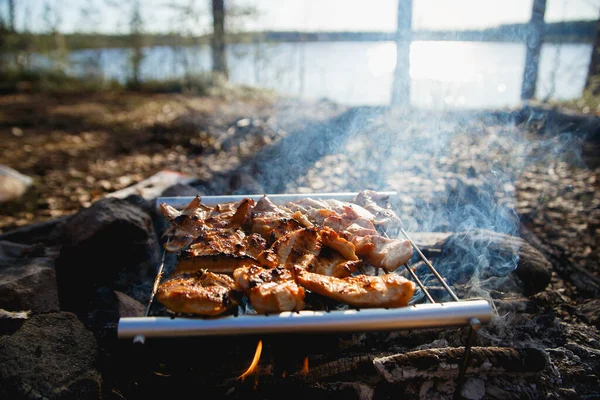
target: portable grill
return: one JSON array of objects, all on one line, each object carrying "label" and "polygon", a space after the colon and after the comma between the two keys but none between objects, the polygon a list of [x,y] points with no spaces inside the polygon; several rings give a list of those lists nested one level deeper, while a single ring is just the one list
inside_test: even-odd
[{"label": "portable grill", "polygon": [[[354,309],[346,310],[283,312],[275,315],[236,315],[214,318],[193,318],[162,316],[149,316],[153,299],[163,272],[165,258],[163,253],[163,260],[157,274],[145,317],[120,318],[118,325],[118,337],[125,339],[129,338],[138,343],[144,343],[146,338],[159,337],[204,336],[257,334],[354,332],[455,327],[470,327],[466,345],[465,357],[459,378],[462,382],[475,330],[491,321],[491,307],[487,300],[460,300],[450,287],[402,227],[399,232],[409,241],[420,258],[449,295],[452,301],[439,303],[435,301],[420,278],[407,264],[404,265],[410,276],[418,286],[429,303],[411,305],[406,307],[391,309]],[[334,199],[342,201],[352,201],[358,193],[314,193],[310,194],[272,194],[268,196],[276,205],[305,198],[324,199]],[[257,201],[265,195],[247,195],[245,196],[202,196],[202,203],[209,206],[251,198]],[[177,209],[183,209],[194,197],[165,197],[156,199],[156,206],[165,203]],[[396,192],[380,192],[385,195],[396,196]]]}]

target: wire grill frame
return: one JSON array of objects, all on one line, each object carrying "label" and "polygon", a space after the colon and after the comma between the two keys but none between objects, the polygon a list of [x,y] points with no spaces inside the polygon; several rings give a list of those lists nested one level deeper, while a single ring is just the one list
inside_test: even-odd
[{"label": "wire grill frame", "polygon": [[[165,251],[154,284],[149,303],[146,309],[145,317],[120,318],[118,328],[118,338],[130,338],[143,343],[146,337],[160,337],[249,334],[262,333],[360,331],[455,327],[468,326],[475,329],[491,320],[491,305],[485,300],[462,300],[458,297],[404,229],[400,227],[400,232],[406,238],[433,275],[440,283],[452,299],[449,303],[436,303],[424,284],[407,264],[403,265],[430,303],[395,309],[385,309],[341,310],[317,312],[311,311],[302,311],[294,313],[281,313],[277,316],[249,315],[223,317],[211,319],[175,317],[149,317],[155,293],[162,277],[165,260]],[[272,201],[281,203],[306,198],[335,199],[343,201],[352,201],[358,193],[352,192],[338,193],[280,194],[267,195]],[[210,206],[222,203],[238,201],[244,198],[260,199],[265,194],[257,195],[223,196],[202,196],[202,203]],[[162,202],[178,209],[185,207],[195,197],[163,197],[156,200],[157,210]],[[379,192],[384,195],[395,196],[397,192]]]}]

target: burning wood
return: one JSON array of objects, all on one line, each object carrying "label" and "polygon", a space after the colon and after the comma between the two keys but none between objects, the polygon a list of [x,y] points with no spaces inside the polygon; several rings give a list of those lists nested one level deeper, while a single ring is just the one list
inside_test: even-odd
[{"label": "burning wood", "polygon": [[[460,364],[464,356],[465,348],[435,348],[422,350],[373,359],[373,363],[378,372],[390,383],[402,382],[417,378],[430,379],[454,379],[458,377]],[[471,355],[465,372],[469,375],[517,375],[522,376],[539,374],[546,368],[548,361],[548,356],[543,350],[532,348],[524,348],[474,347],[471,351]]]}]

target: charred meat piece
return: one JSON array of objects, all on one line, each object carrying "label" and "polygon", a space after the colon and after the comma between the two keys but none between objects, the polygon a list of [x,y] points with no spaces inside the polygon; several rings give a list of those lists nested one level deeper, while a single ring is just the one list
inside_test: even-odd
[{"label": "charred meat piece", "polygon": [[181,274],[176,275],[166,281],[159,286],[156,295],[158,301],[172,311],[179,313],[190,313],[207,316],[215,316],[221,314],[237,304],[234,295],[235,282],[229,277],[224,275],[216,274],[210,272],[200,271],[200,272]]},{"label": "charred meat piece", "polygon": [[191,256],[202,256],[222,254],[239,255],[245,255],[245,246],[244,241],[246,236],[242,230],[226,229],[209,229],[199,232],[199,235],[194,242],[186,252]]},{"label": "charred meat piece", "polygon": [[236,269],[247,266],[258,265],[257,260],[251,257],[245,255],[243,256],[227,254],[220,254],[219,255],[192,257],[188,257],[182,256],[177,265],[174,272],[176,274],[188,272],[193,272],[202,270],[206,270],[217,273],[224,273],[229,274],[233,273]]},{"label": "charred meat piece", "polygon": [[290,270],[295,266],[306,268],[319,254],[322,246],[317,228],[303,228],[287,234],[279,239],[268,249],[259,255],[258,260],[260,263],[271,268],[280,266]]},{"label": "charred meat piece", "polygon": [[373,266],[382,268],[387,271],[394,271],[409,260],[413,254],[413,248],[408,240],[392,239],[377,235],[368,235],[361,237],[358,236],[353,239],[357,254],[365,257]]},{"label": "charred meat piece", "polygon": [[257,234],[250,234],[245,237],[243,241],[244,248],[244,252],[248,255],[256,259],[259,255],[261,253],[267,248],[267,244],[265,239],[261,235]]},{"label": "charred meat piece", "polygon": [[267,240],[268,244],[271,244],[283,236],[295,230],[301,229],[303,226],[300,222],[292,218],[292,214],[278,207],[265,195],[257,203],[252,212],[251,233],[259,234]]},{"label": "charred meat piece", "polygon": [[222,230],[207,230],[203,232],[189,248],[182,253],[175,272],[189,272],[204,269],[214,272],[225,273],[231,273],[236,269],[244,266],[257,265],[256,257],[266,248],[266,242],[258,235],[252,235],[246,236],[242,230],[224,229]]},{"label": "charred meat piece", "polygon": [[396,274],[389,274],[381,276],[371,276],[361,275],[344,278],[338,278],[312,273],[296,267],[295,272],[297,282],[307,289],[340,302],[356,307],[368,308],[373,307],[399,307],[406,306],[414,294],[415,284]]},{"label": "charred meat piece", "polygon": [[175,252],[181,250],[191,244],[194,240],[204,228],[203,220],[209,217],[212,209],[201,204],[200,196],[196,196],[181,212],[170,206],[164,203],[160,204],[161,213],[169,221],[169,226],[163,236],[167,238],[165,245],[166,251]]},{"label": "charred meat piece", "polygon": [[251,224],[252,214],[251,216],[252,210],[255,204],[254,200],[248,198],[244,198],[239,204],[231,218],[230,225],[231,228],[236,228],[249,229]]},{"label": "charred meat piece", "polygon": [[280,267],[270,269],[254,266],[241,268],[234,271],[234,278],[238,288],[245,292],[253,308],[259,313],[273,313],[285,311],[298,311],[304,308],[304,301],[305,293],[304,289],[296,284],[290,271]]},{"label": "charred meat piece", "polygon": [[249,223],[250,210],[254,203],[252,199],[244,199],[240,202],[217,205],[214,209],[201,203],[200,197],[196,196],[181,212],[170,206],[164,203],[160,204],[161,212],[169,222],[169,227],[163,235],[167,240],[165,247],[166,251],[176,252],[182,250],[196,240],[197,237],[204,231],[208,229],[218,229],[242,226]]},{"label": "charred meat piece", "polygon": [[318,256],[314,258],[312,262],[306,268],[307,271],[317,273],[323,275],[341,278],[349,276],[357,270],[358,266],[362,264],[362,260],[349,260],[341,255],[339,252],[331,248],[323,246]]}]

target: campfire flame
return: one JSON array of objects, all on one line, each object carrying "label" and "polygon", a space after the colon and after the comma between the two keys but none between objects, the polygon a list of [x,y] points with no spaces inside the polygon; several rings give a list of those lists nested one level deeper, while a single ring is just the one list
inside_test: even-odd
[{"label": "campfire flame", "polygon": [[254,357],[250,365],[246,371],[241,375],[237,378],[242,381],[249,375],[253,373],[256,369],[257,366],[259,362],[262,351],[262,340],[259,340],[254,356]]},{"label": "campfire flame", "polygon": [[308,375],[309,371],[309,360],[308,356],[306,356],[303,362],[303,366],[301,371],[300,372],[301,375]]}]

